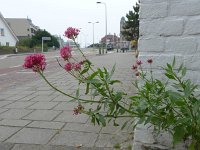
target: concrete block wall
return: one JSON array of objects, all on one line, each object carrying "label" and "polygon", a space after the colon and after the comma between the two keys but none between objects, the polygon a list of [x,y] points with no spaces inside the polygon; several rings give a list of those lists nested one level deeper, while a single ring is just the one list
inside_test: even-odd
[{"label": "concrete block wall", "polygon": [[[182,62],[187,68],[187,77],[193,80],[193,82],[200,84],[200,21],[200,0],[140,0],[140,36],[139,40],[138,49],[140,52],[139,57],[142,61],[146,61],[149,58],[153,58],[153,62],[152,66],[155,72],[159,74],[161,66],[165,66],[167,63],[171,63],[175,55],[177,61],[179,66]],[[134,141],[133,150],[140,150],[152,149],[161,150],[186,150],[185,145],[186,144],[182,143],[175,148],[172,148],[171,142],[171,138],[168,134],[164,133],[156,137],[152,134],[152,130],[145,126],[140,125],[136,128],[134,136]],[[143,63],[143,66],[148,69],[150,66],[147,64]]]},{"label": "concrete block wall", "polygon": [[200,83],[200,77],[198,77],[200,70],[200,0],[140,0],[140,35],[139,44],[138,48],[140,52],[140,59],[146,60],[150,57],[154,59],[153,67],[159,69],[158,65],[159,66],[164,66],[168,62],[172,62],[174,55],[178,62],[183,64],[187,67],[188,71],[188,77],[192,78],[193,82]]}]

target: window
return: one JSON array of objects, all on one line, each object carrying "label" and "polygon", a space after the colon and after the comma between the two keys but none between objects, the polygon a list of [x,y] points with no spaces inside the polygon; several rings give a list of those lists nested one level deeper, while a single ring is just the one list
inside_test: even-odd
[{"label": "window", "polygon": [[3,36],[4,36],[4,29],[2,27],[0,30],[0,35]]},{"label": "window", "polygon": [[26,30],[29,31],[29,29]]},{"label": "window", "polygon": [[6,42],[6,46],[9,46],[9,42]]}]

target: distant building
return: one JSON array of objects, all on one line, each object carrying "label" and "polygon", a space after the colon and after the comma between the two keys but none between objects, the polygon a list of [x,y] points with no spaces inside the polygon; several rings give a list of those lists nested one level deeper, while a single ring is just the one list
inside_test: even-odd
[{"label": "distant building", "polygon": [[14,32],[10,27],[1,13],[0,11],[0,46],[16,46],[16,41],[17,43],[18,39]]},{"label": "distant building", "polygon": [[6,18],[6,20],[8,24],[12,29],[16,35],[19,39],[24,38],[33,37],[31,36],[35,35],[35,32],[39,30],[39,27],[34,25],[32,22],[32,20],[28,18]]},{"label": "distant building", "polygon": [[[113,35],[109,34],[108,35],[103,37],[103,39],[102,37],[100,42],[102,43],[108,43],[106,44],[110,43],[114,45],[115,48],[120,39],[117,35],[116,37],[116,34]],[[106,41],[107,39],[107,42]]]},{"label": "distant building", "polygon": [[122,33],[122,31],[124,31],[123,27],[125,24],[125,19],[123,16],[120,21],[120,40],[119,45],[120,49],[130,49],[130,41],[127,41]]},{"label": "distant building", "polygon": [[122,31],[124,31],[123,27],[125,24],[125,18],[123,16],[120,21],[120,41],[125,41],[125,37],[122,35]]}]

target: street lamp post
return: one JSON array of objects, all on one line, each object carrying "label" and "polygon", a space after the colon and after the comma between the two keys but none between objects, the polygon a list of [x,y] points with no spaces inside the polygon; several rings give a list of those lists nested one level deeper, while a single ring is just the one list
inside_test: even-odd
[{"label": "street lamp post", "polygon": [[106,54],[107,52],[107,7],[105,2],[102,2],[98,1],[97,4],[104,4],[105,8],[105,40],[106,50]]},{"label": "street lamp post", "polygon": [[100,23],[98,21],[96,22],[89,22],[87,23],[92,23],[93,27],[93,51],[94,49],[94,24],[96,23]]}]

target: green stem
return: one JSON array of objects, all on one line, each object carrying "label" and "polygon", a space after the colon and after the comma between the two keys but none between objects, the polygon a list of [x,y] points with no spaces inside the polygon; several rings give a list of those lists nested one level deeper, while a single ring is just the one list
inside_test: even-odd
[{"label": "green stem", "polygon": [[[46,82],[47,84],[55,90],[59,92],[64,95],[74,99],[76,99],[78,98],[76,97],[75,97],[60,90],[54,86],[49,82],[41,71],[38,71],[38,72],[41,76]],[[79,100],[83,102],[87,102],[98,103],[103,103],[99,101],[93,101],[79,98],[78,99]]]}]

